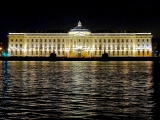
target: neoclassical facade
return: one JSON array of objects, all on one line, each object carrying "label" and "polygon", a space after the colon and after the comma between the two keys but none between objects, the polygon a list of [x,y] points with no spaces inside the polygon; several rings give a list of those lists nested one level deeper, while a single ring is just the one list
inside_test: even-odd
[{"label": "neoclassical facade", "polygon": [[82,26],[81,22],[79,22],[77,27],[76,27],[72,29],[67,33],[9,33],[8,38],[8,52],[10,56],[19,56],[42,57],[46,56],[46,57],[50,56],[51,53],[56,53],[57,57],[79,58],[84,57],[88,58],[95,57],[102,57],[103,52],[104,53],[108,53],[109,56],[114,57],[151,57],[152,55],[152,37],[153,37],[151,33],[97,33],[92,33],[87,29],[86,29]]}]

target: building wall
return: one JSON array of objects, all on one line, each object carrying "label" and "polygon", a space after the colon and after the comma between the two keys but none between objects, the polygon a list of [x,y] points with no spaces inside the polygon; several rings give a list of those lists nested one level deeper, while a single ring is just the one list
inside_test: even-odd
[{"label": "building wall", "polygon": [[57,55],[57,57],[84,57],[88,58],[93,57],[101,57],[103,53],[107,53],[112,57],[151,57],[152,55],[152,35],[148,34],[126,34],[120,34],[103,35],[99,35],[93,34],[95,35],[81,36],[74,36],[66,34],[59,35],[55,34],[36,34],[38,33],[32,34],[16,34],[12,33],[8,35],[8,51],[10,56],[34,56],[41,57],[48,56],[52,53],[55,52]]}]

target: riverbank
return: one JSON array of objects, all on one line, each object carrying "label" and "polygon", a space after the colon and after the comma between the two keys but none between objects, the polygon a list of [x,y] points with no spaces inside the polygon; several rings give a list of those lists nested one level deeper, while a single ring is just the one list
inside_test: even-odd
[{"label": "riverbank", "polygon": [[160,61],[160,57],[116,57],[100,58],[59,58],[43,57],[0,57],[0,61]]}]

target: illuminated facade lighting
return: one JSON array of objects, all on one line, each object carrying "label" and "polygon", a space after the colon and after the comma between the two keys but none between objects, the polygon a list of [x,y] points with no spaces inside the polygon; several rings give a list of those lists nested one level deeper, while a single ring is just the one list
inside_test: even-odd
[{"label": "illuminated facade lighting", "polygon": [[87,29],[82,26],[81,22],[79,22],[77,27],[76,27],[72,29],[67,33],[9,33],[8,38],[8,51],[10,56],[22,56],[39,57],[50,56],[51,53],[56,53],[57,57],[66,57],[70,58],[83,57],[89,58],[94,57],[102,57],[102,53],[107,53],[112,57],[151,57],[152,55],[152,37],[153,37],[151,33],[92,33]]}]

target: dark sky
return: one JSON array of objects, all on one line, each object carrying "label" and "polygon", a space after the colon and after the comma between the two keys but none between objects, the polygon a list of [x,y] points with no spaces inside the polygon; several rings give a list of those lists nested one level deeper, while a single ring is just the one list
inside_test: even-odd
[{"label": "dark sky", "polygon": [[91,0],[93,1],[85,0],[45,0],[38,0],[40,1],[32,0],[23,0],[19,1],[13,0],[6,0],[0,3],[0,38],[4,38],[7,39],[7,35],[9,32],[22,31],[33,31],[37,30],[41,31],[50,30],[65,30],[69,31],[72,28],[76,27],[79,20],[81,21],[83,26],[91,31],[96,30],[105,30],[120,31],[125,30],[130,31],[151,32],[155,38],[160,38],[160,5],[156,2],[151,1],[134,0],[126,2],[126,0],[110,0],[112,1],[106,0]]}]

